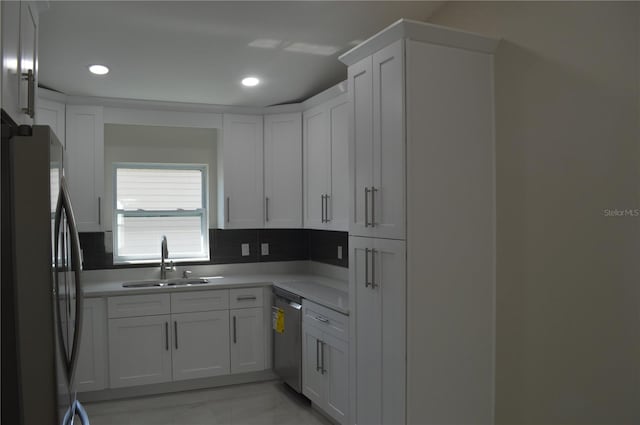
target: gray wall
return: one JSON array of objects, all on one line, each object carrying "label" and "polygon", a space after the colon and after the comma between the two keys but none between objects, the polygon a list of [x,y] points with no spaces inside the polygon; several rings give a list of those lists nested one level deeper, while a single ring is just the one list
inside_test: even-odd
[{"label": "gray wall", "polygon": [[217,222],[216,210],[217,186],[217,156],[216,152],[217,130],[209,129],[110,124],[105,124],[104,135],[105,157],[105,230],[111,230],[113,213],[113,162],[185,163],[208,164],[209,214],[209,228],[215,227]]},{"label": "gray wall", "polygon": [[535,424],[640,423],[640,217],[606,217],[603,209],[640,209],[640,94],[640,3],[578,2],[449,2],[430,17],[430,22],[503,38],[496,56],[497,180],[497,333],[496,410],[498,424]]}]

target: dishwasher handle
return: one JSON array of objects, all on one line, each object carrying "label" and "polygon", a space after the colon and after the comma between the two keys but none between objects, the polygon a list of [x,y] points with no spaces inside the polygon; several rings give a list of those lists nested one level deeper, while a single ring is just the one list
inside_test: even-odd
[{"label": "dishwasher handle", "polygon": [[287,304],[290,302],[293,302],[300,305],[302,301],[302,297],[296,294],[282,289],[278,287],[274,286],[272,291],[274,298],[282,301]]},{"label": "dishwasher handle", "polygon": [[296,310],[301,310],[302,306],[302,305],[294,301],[289,300],[285,298],[278,296],[276,296],[277,300],[281,302],[287,306],[292,308]]},{"label": "dishwasher handle", "polygon": [[291,307],[297,310],[300,310],[302,307],[302,305],[297,303],[293,301],[289,301],[288,304]]}]

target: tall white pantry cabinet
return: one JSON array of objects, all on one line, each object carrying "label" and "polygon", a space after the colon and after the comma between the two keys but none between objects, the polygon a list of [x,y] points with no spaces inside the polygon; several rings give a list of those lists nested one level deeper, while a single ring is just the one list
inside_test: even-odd
[{"label": "tall white pantry cabinet", "polygon": [[348,67],[350,107],[349,161],[351,202],[350,207],[349,273],[352,346],[350,353],[351,424],[488,424],[494,422],[495,294],[495,188],[493,56],[498,40],[424,23],[400,20],[340,57]]}]

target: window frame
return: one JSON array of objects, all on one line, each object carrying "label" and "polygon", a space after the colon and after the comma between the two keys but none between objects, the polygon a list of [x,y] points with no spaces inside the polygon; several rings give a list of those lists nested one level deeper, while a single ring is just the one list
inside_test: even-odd
[{"label": "window frame", "polygon": [[[169,258],[175,262],[210,262],[210,253],[208,228],[209,224],[208,164],[188,163],[156,163],[134,162],[114,162],[112,168],[113,213],[112,218],[113,248],[113,264],[130,264],[157,263],[161,261],[160,254],[156,257],[125,256],[119,255],[117,251],[118,243],[118,226],[117,221],[119,216],[128,217],[201,217],[201,236],[203,244],[204,256],[197,257]],[[201,196],[203,208],[192,210],[126,210],[117,208],[117,169],[147,169],[170,170],[196,170],[201,172],[201,184],[202,192]],[[161,247],[158,246],[158,253]]]}]

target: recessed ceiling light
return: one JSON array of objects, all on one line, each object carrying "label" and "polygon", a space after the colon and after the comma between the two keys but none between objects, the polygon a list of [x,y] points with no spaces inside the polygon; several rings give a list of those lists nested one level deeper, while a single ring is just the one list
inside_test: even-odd
[{"label": "recessed ceiling light", "polygon": [[243,79],[242,80],[241,82],[244,86],[249,87],[253,87],[259,84],[260,82],[260,80],[258,78],[254,77],[247,77]]},{"label": "recessed ceiling light", "polygon": [[94,74],[99,75],[104,75],[108,73],[109,72],[109,68],[103,65],[96,64],[94,65],[89,66],[89,71]]}]

